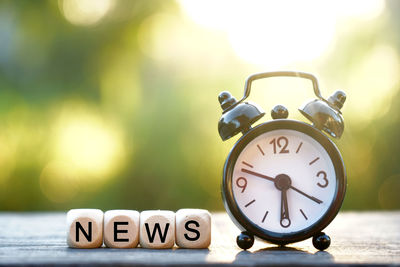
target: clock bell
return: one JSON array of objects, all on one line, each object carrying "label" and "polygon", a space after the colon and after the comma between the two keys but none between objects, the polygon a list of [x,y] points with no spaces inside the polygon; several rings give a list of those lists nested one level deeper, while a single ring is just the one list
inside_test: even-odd
[{"label": "clock bell", "polygon": [[[229,92],[225,91],[221,92],[218,97],[223,112],[218,124],[218,129],[220,136],[223,141],[227,140],[240,132],[245,133],[252,128],[250,126],[265,115],[263,109],[256,104],[251,102],[244,102],[250,94],[251,84],[254,80],[271,77],[279,77],[283,76],[290,77],[298,77],[308,79],[312,81],[315,95],[317,96],[317,99],[312,100],[298,109],[306,118],[312,122],[314,127],[327,133],[334,138],[340,138],[344,130],[344,122],[343,117],[340,111],[346,99],[346,94],[342,91],[337,91],[328,98],[328,100],[322,97],[316,77],[309,73],[289,71],[280,71],[276,72],[269,72],[254,74],[248,77],[245,84],[245,92],[243,98],[238,101]],[[283,105],[278,105],[271,110],[272,119],[281,119],[289,117],[287,110]]]}]

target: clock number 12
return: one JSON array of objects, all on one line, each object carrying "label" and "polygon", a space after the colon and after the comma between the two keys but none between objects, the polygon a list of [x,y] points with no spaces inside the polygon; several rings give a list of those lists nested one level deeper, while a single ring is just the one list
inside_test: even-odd
[{"label": "clock number 12", "polygon": [[283,136],[280,136],[280,137],[272,139],[272,141],[268,144],[272,144],[273,146],[274,154],[278,153],[277,152],[277,146],[282,149],[278,152],[282,154],[285,153],[289,153],[289,150],[286,149],[288,145],[288,141],[289,142],[287,138]]}]

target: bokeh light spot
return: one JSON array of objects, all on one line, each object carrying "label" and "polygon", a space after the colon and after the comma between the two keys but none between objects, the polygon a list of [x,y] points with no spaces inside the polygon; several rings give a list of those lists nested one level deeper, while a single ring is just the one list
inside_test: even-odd
[{"label": "bokeh light spot", "polygon": [[[138,33],[138,44],[143,53],[157,60],[164,60],[169,59],[178,58],[186,51],[183,49],[178,49],[181,45],[186,43],[187,33],[185,34],[183,26],[177,17],[166,13],[158,13],[146,19],[140,26]],[[172,31],[169,29],[175,29]]]},{"label": "bokeh light spot", "polygon": [[65,111],[58,120],[55,133],[55,153],[54,157],[58,160],[70,164],[69,168],[74,168],[80,176],[79,180],[81,185],[88,184],[93,185],[109,178],[121,167],[123,163],[124,153],[122,137],[120,132],[115,126],[108,123],[95,112],[86,107],[86,108],[72,106]]},{"label": "bokeh light spot", "polygon": [[57,203],[61,203],[66,202],[70,200],[77,194],[79,185],[78,175],[75,170],[74,166],[65,162],[51,162],[46,165],[41,174],[40,179],[40,186],[42,191],[47,198],[52,201]]},{"label": "bokeh light spot", "polygon": [[71,23],[75,25],[81,25],[86,26],[93,25],[97,23],[106,16],[109,11],[110,11],[114,4],[114,0],[63,0],[59,2],[59,6],[65,18]]}]

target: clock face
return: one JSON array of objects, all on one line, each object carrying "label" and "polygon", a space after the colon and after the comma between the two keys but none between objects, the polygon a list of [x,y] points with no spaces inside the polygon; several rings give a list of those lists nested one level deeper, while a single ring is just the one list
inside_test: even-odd
[{"label": "clock face", "polygon": [[254,138],[243,147],[232,167],[230,184],[233,197],[236,207],[246,218],[246,219],[265,231],[282,234],[293,234],[304,230],[315,224],[325,216],[337,198],[338,182],[336,175],[334,163],[324,146],[309,135],[301,131],[290,129],[274,129],[260,134]]}]

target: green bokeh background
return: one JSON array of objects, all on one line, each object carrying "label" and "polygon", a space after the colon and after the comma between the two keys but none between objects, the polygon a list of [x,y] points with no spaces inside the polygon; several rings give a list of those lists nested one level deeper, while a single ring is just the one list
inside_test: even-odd
[{"label": "green bokeh background", "polygon": [[[343,110],[345,121],[345,135],[336,142],[342,153],[348,171],[348,189],[343,209],[370,210],[400,208],[400,92],[399,88],[400,66],[400,3],[395,1],[379,1],[384,8],[374,18],[365,18],[357,14],[336,22],[331,42],[319,56],[311,59],[295,60],[288,55],[285,62],[267,60],[272,48],[257,51],[266,63],[256,64],[240,56],[225,33],[221,30],[204,27],[193,21],[185,11],[181,2],[169,1],[110,1],[111,7],[94,23],[89,16],[95,7],[88,4],[88,18],[68,16],[68,7],[77,3],[72,0],[67,4],[62,1],[0,1],[0,210],[63,210],[82,207],[109,209],[176,209],[190,207],[223,210],[220,188],[224,159],[239,136],[223,143],[218,136],[217,123],[221,114],[217,96],[221,90],[230,90],[237,98],[241,96],[245,79],[252,73],[281,69],[293,69],[314,73],[319,79],[325,98],[338,88],[347,92],[348,99]],[[309,84],[295,81],[283,81],[280,85],[259,82],[251,98],[268,112],[277,103],[288,106],[291,118],[303,120],[296,108],[313,96]],[[228,3],[219,15],[224,22],[232,11]],[[299,22],[282,12],[281,16],[296,29]],[[205,11],[217,8],[212,2],[204,1]],[[252,2],[244,5],[243,15],[251,12]],[[285,43],[281,50],[295,48],[297,43]],[[262,25],[268,40],[268,29],[278,25]],[[289,28],[282,28],[281,35],[293,34]],[[320,32],[313,28],[309,30],[318,40]],[[244,50],[252,50],[251,37]],[[316,7],[311,10],[317,14],[323,11]],[[266,115],[263,121],[271,119]]]}]

